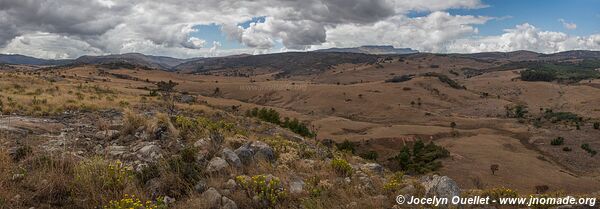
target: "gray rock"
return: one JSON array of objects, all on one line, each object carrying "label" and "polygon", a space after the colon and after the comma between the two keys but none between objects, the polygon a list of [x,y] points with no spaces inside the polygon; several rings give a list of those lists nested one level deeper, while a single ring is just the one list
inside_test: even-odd
[{"label": "gray rock", "polygon": [[275,156],[274,151],[269,145],[263,142],[259,141],[255,141],[250,144],[250,148],[255,152],[255,158],[266,160],[271,162],[275,160]]},{"label": "gray rock", "polygon": [[221,209],[236,209],[238,208],[236,203],[232,200],[224,196],[223,195],[221,202],[222,200],[222,205]]},{"label": "gray rock", "polygon": [[450,199],[455,196],[460,196],[460,189],[455,181],[448,177],[444,176],[432,175],[434,176],[426,176],[421,179],[421,184],[425,187],[426,195],[430,197],[434,196],[442,198],[446,198]]},{"label": "gray rock", "polygon": [[207,204],[208,208],[219,208],[221,204],[222,200],[222,196],[216,189],[211,187],[203,193],[202,193],[201,197],[203,201]]},{"label": "gray rock", "polygon": [[114,156],[120,156],[127,152],[128,150],[129,149],[125,146],[112,145],[114,146],[109,146],[108,145],[107,150],[109,154],[109,155]]},{"label": "gray rock", "polygon": [[210,145],[210,139],[208,138],[202,138],[200,139],[195,142],[193,146],[197,148],[201,148],[202,149],[206,148],[207,149]]},{"label": "gray rock", "polygon": [[158,146],[153,144],[149,144],[144,146],[138,150],[138,153],[143,160],[155,160],[159,158],[160,158],[160,154],[161,150]]},{"label": "gray rock", "polygon": [[236,180],[230,179],[225,183],[224,188],[227,189],[231,190],[236,189],[237,185],[238,184],[234,181]]},{"label": "gray rock", "polygon": [[165,196],[163,199],[164,203],[166,203],[166,205],[171,205],[177,200],[174,198],[172,198],[168,196]]},{"label": "gray rock", "polygon": [[236,153],[238,157],[244,165],[247,165],[251,163],[254,155],[254,151],[251,149],[250,148],[249,143],[247,143],[243,145],[235,150],[235,154]]},{"label": "gray rock", "polygon": [[237,154],[230,149],[228,148],[226,148],[222,150],[222,158],[223,158],[231,165],[237,168],[241,167],[242,165],[242,163],[240,159]]},{"label": "gray rock", "polygon": [[206,181],[202,180],[198,181],[194,187],[195,191],[199,193],[202,193],[206,191],[207,184]]},{"label": "gray rock", "polygon": [[188,95],[182,95],[178,97],[179,101],[179,102],[184,103],[192,103],[196,102],[196,98],[194,96]]},{"label": "gray rock", "polygon": [[118,136],[120,132],[117,130],[106,130],[104,131],[99,131],[94,134],[94,137],[97,139],[106,140],[110,140],[114,139]]},{"label": "gray rock", "polygon": [[367,164],[363,164],[360,166],[361,170],[365,171],[366,172],[372,172],[379,175],[383,175],[384,169],[380,164],[376,163],[365,163]]},{"label": "gray rock", "polygon": [[228,167],[228,163],[223,159],[219,157],[213,157],[215,158],[211,159],[207,166],[207,171],[210,172],[219,172]]},{"label": "gray rock", "polygon": [[290,182],[289,188],[289,192],[292,194],[299,194],[303,192],[303,188],[305,184],[304,181],[300,180],[298,180]]}]

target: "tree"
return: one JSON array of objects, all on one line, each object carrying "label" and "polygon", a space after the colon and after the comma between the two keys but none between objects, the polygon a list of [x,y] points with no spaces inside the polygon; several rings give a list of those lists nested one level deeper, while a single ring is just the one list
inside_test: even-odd
[{"label": "tree", "polygon": [[455,122],[451,122],[450,125],[453,130],[455,128],[457,124]]},{"label": "tree", "polygon": [[170,115],[174,114],[175,108],[175,102],[173,97],[171,93],[174,91],[175,86],[179,84],[170,80],[167,82],[161,81],[157,83],[156,84],[158,91],[160,91],[163,97],[163,101],[167,104],[167,108]]},{"label": "tree", "polygon": [[499,165],[497,164],[492,164],[490,167],[492,174],[493,175],[495,175],[495,172],[499,170]]}]

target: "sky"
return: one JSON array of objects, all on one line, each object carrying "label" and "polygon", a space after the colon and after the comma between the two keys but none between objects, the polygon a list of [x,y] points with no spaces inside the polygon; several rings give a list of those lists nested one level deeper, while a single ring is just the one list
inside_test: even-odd
[{"label": "sky", "polygon": [[600,0],[594,0],[350,0],[169,0],[63,0],[59,1],[39,0],[0,0],[0,54],[22,54],[41,58],[56,59],[75,58],[85,55],[119,54],[132,52],[181,58],[223,56],[245,53],[256,54],[312,50],[335,47],[354,47],[364,45],[392,45],[398,48],[412,48],[423,52],[444,53],[464,53],[526,50],[548,53],[570,50],[600,50]]}]

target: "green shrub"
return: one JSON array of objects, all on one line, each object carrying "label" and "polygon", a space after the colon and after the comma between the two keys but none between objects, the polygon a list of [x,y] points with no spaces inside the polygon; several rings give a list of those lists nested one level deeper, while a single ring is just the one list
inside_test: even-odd
[{"label": "green shrub", "polygon": [[439,169],[442,165],[436,160],[449,156],[449,152],[445,148],[436,145],[431,142],[426,145],[420,140],[417,140],[412,146],[412,150],[407,146],[403,147],[399,154],[389,159],[392,169],[398,169],[410,174],[423,174],[431,172]]},{"label": "green shrub", "polygon": [[551,141],[551,145],[555,146],[559,146],[564,144],[564,138],[559,136],[559,137],[556,138]]},{"label": "green shrub", "polygon": [[375,151],[369,151],[365,153],[362,153],[360,156],[364,159],[376,161],[378,157],[378,153]]},{"label": "green shrub", "polygon": [[589,153],[592,157],[596,155],[597,153],[597,151],[591,148],[592,147],[588,144],[583,144],[582,143],[581,148],[584,150]]},{"label": "green shrub", "polygon": [[569,147],[563,147],[563,149],[562,150],[566,152],[569,152],[573,150]]},{"label": "green shrub", "polygon": [[167,206],[160,197],[155,202],[149,201],[143,202],[138,198],[134,195],[128,196],[130,195],[125,194],[122,199],[116,200],[111,200],[107,206],[104,206],[104,209],[166,209]]},{"label": "green shrub", "polygon": [[351,176],[352,172],[352,168],[351,166],[346,160],[342,159],[334,159],[331,161],[331,165],[333,169],[338,175],[345,176]]},{"label": "green shrub", "polygon": [[249,198],[257,197],[262,207],[267,208],[273,208],[284,199],[286,194],[279,178],[273,177],[269,177],[265,175],[256,175],[249,178],[245,176],[237,176],[236,181],[246,193]]},{"label": "green shrub", "polygon": [[600,122],[594,122],[593,125],[594,129],[600,129]]},{"label": "green shrub", "polygon": [[336,146],[338,150],[348,152],[354,154],[356,150],[356,144],[347,140],[345,140],[341,143],[336,143]]}]

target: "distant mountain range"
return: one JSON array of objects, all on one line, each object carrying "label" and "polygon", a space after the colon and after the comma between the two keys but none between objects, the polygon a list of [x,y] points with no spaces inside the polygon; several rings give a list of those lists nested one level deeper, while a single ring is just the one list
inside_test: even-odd
[{"label": "distant mountain range", "polygon": [[[158,69],[168,71],[177,71],[191,73],[201,73],[210,71],[231,69],[244,70],[265,69],[271,71],[279,71],[285,73],[306,74],[327,69],[339,64],[347,63],[360,64],[372,64],[383,58],[391,56],[411,56],[419,51],[405,48],[395,48],[391,46],[363,46],[354,48],[336,48],[305,52],[293,52],[257,55],[251,55],[245,54],[221,57],[182,59],[160,56],[154,56],[134,53],[98,56],[83,56],[76,59],[54,60],[41,59],[22,55],[0,55],[0,64],[37,66],[42,67],[50,66],[81,65],[91,64],[100,65],[110,68],[129,67],[138,67]],[[545,54],[528,51],[500,52],[490,52],[467,54],[444,54],[440,56],[475,59],[488,62],[503,61],[515,62],[520,61],[556,61],[574,59],[600,59],[600,51],[589,51],[580,50],[576,51],[568,51],[550,54]]]},{"label": "distant mountain range", "polygon": [[73,60],[63,60],[41,59],[28,56],[15,54],[16,55],[8,55],[0,54],[0,64],[5,64],[26,65],[51,66],[52,65],[62,65],[70,63]]},{"label": "distant mountain range", "polygon": [[365,46],[349,48],[335,48],[325,49],[315,50],[318,52],[335,52],[356,53],[371,54],[378,55],[401,54],[410,54],[419,53],[419,51],[411,49],[412,48],[395,48],[392,46],[386,45],[382,46],[376,45],[369,45]]}]

